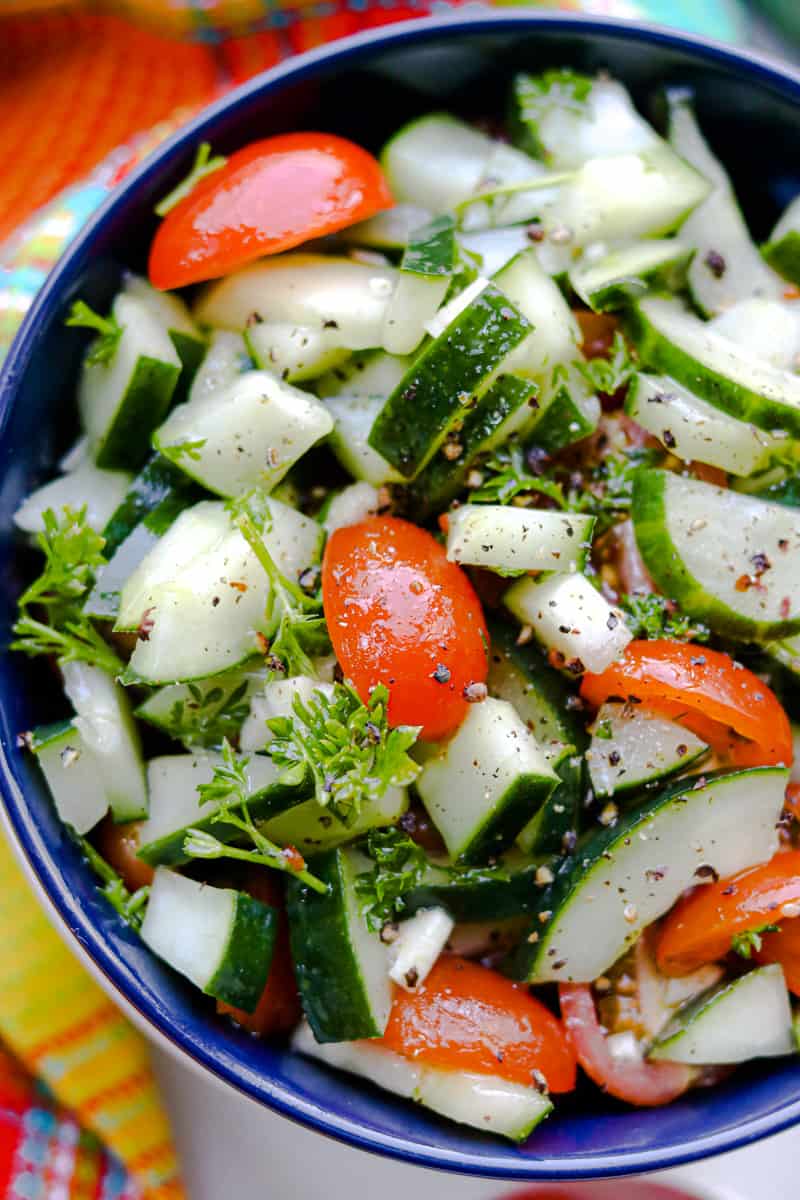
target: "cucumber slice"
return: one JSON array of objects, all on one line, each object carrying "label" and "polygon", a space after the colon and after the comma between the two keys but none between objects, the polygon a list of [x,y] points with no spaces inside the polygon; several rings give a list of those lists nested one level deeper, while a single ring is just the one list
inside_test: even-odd
[{"label": "cucumber slice", "polygon": [[427,976],[447,944],[456,923],[443,908],[429,908],[418,912],[400,925],[397,935],[390,945],[389,959],[391,964],[389,974],[392,981],[405,990],[413,992],[423,985]]},{"label": "cucumber slice", "polygon": [[464,565],[481,566],[509,575],[545,570],[562,573],[581,571],[585,567],[596,518],[587,515],[486,504],[466,504],[449,514],[447,556],[451,561]]},{"label": "cucumber slice", "polygon": [[[479,256],[482,261],[481,274],[492,277],[520,253],[531,247],[531,240],[525,226],[513,226],[506,228],[491,229],[472,232],[462,231],[459,235],[459,244],[465,251]],[[537,258],[542,264],[539,254],[541,243],[536,246]]]},{"label": "cucumber slice", "polygon": [[332,685],[309,676],[299,675],[284,679],[271,679],[264,683],[259,693],[252,696],[250,703],[250,710],[241,730],[240,745],[242,750],[247,752],[264,750],[273,737],[266,725],[267,719],[293,716],[294,697],[299,696],[303,703],[308,703],[316,690],[329,697],[333,695]]},{"label": "cucumber slice", "polygon": [[495,274],[494,283],[533,326],[533,332],[510,357],[506,365],[507,369],[528,373],[538,378],[549,374],[556,364],[570,361],[576,358],[580,341],[580,334],[577,322],[557,285],[540,266],[534,248],[530,246]]},{"label": "cucumber slice", "polygon": [[695,117],[692,96],[686,89],[669,89],[667,93],[670,142],[678,154],[700,172],[711,185],[711,192],[687,219],[681,230],[682,241],[695,248],[696,254],[688,272],[688,282],[693,301],[704,315],[710,316],[743,299],[755,296],[781,298],[783,291],[783,283],[767,266],[753,243],[735,196],[729,176],[706,142]]},{"label": "cucumber slice", "polygon": [[56,464],[60,473],[67,474],[73,472],[84,463],[91,460],[91,450],[87,434],[82,434],[61,457]]},{"label": "cucumber slice", "polygon": [[640,152],[660,143],[660,139],[650,125],[638,114],[625,87],[615,80],[595,78],[568,70],[550,70],[538,75],[519,73],[513,77],[509,117],[512,139],[522,149],[558,169],[576,168],[593,158]]},{"label": "cucumber slice", "polygon": [[209,395],[224,391],[242,375],[253,368],[254,364],[241,334],[223,330],[214,330],[211,334],[207,351],[195,375],[188,397],[190,403],[201,400]]},{"label": "cucumber slice", "polygon": [[333,428],[330,438],[331,448],[342,466],[356,479],[378,487],[387,482],[397,482],[403,478],[385,458],[372,448],[368,441],[373,424],[385,401],[382,396],[368,397],[341,395],[325,400],[333,421]]},{"label": "cucumber slice", "polygon": [[256,366],[285,381],[296,382],[314,379],[340,365],[350,357],[350,351],[343,346],[338,330],[296,325],[284,322],[261,322],[250,324],[244,335],[245,344]]},{"label": "cucumber slice", "polygon": [[154,953],[207,994],[250,1013],[254,1010],[263,992],[270,969],[278,925],[278,911],[248,895],[231,889],[214,887],[186,878],[162,866],[156,871],[141,931],[142,940]]},{"label": "cucumber slice", "polygon": [[74,724],[93,756],[114,820],[119,823],[147,816],[148,798],[139,738],[126,693],[106,671],[87,663],[71,661],[61,664],[65,692],[76,713]]},{"label": "cucumber slice", "polygon": [[148,454],[150,434],[160,423],[168,410],[181,370],[180,360],[166,330],[153,316],[144,301],[120,293],[112,307],[112,315],[123,331],[112,358],[106,363],[84,364],[79,384],[78,401],[82,422],[89,436],[97,465],[109,469],[137,469]]},{"label": "cucumber slice", "polygon": [[[481,394],[466,415],[455,442],[445,442],[446,454],[435,455],[412,483],[408,492],[410,507],[418,519],[445,509],[449,503],[466,485],[470,469],[479,457],[504,442],[513,434],[530,422],[531,414],[537,403],[538,385],[533,381],[517,375],[503,373]],[[458,447],[457,457],[453,458],[454,447]]]},{"label": "cucumber slice", "polygon": [[333,428],[332,418],[323,405],[307,394],[286,384],[264,371],[251,371],[223,392],[177,407],[154,435],[153,442],[156,449],[176,463],[190,476],[217,494],[230,497],[257,486],[270,490],[281,480],[294,463]]},{"label": "cucumber slice", "polygon": [[709,328],[750,351],[776,368],[795,371],[800,343],[800,321],[792,303],[788,303],[754,297],[740,301],[713,318],[709,323]]},{"label": "cucumber slice", "polygon": [[747,348],[736,344],[670,300],[653,298],[641,301],[630,309],[627,318],[627,328],[645,368],[670,376],[721,411],[768,431],[785,430],[794,436],[800,436],[800,378],[792,373],[772,367]]},{"label": "cucumber slice", "polygon": [[500,921],[520,917],[536,909],[542,884],[537,882],[537,874],[542,864],[513,849],[498,861],[495,867],[477,870],[470,868],[460,871],[434,864],[430,865],[417,886],[404,896],[404,913],[413,914],[422,910],[441,908],[450,914],[460,927],[462,922]]},{"label": "cucumber slice", "polygon": [[181,362],[182,368],[177,390],[183,393],[179,398],[183,400],[206,353],[207,346],[206,341],[193,319],[185,302],[177,294],[156,290],[141,276],[131,275],[125,280],[124,293],[143,302],[159,324],[166,329]]},{"label": "cucumber slice", "polygon": [[695,1065],[733,1064],[758,1058],[782,1056],[798,1052],[793,1035],[791,1006],[782,968],[777,963],[752,969],[736,979],[723,982],[682,1006],[651,1046],[647,1056],[652,1060],[677,1062]]},{"label": "cucumber slice", "polygon": [[326,895],[315,892],[293,877],[287,881],[287,903],[292,957],[305,1016],[318,1042],[336,1042],[383,1036],[388,1021],[391,1004],[391,988],[388,973],[387,951],[378,933],[368,928],[355,887],[356,876],[371,866],[370,861],[354,850],[339,848],[315,857],[308,868],[329,886]]},{"label": "cucumber slice", "polygon": [[685,462],[696,460],[741,477],[746,477],[766,468],[772,457],[785,441],[734,417],[709,404],[670,378],[639,373],[632,380],[627,391],[625,410],[634,420],[655,437],[672,453]]},{"label": "cucumber slice", "polygon": [[762,248],[762,253],[769,266],[785,279],[795,284],[800,283],[800,197],[796,197],[784,212],[772,232],[770,239]]},{"label": "cucumber slice", "polygon": [[13,515],[14,524],[22,531],[33,534],[44,532],[43,513],[50,508],[61,518],[65,506],[77,511],[86,506],[86,522],[94,530],[101,531],[124,498],[133,477],[126,472],[101,470],[90,461],[86,461],[68,474],[56,478],[28,495]]},{"label": "cucumber slice", "polygon": [[[150,760],[147,765],[147,777],[151,803],[149,817],[140,827],[138,857],[151,865],[177,865],[190,861],[183,848],[190,828],[206,830],[220,841],[227,843],[241,840],[241,831],[233,824],[214,820],[215,806],[201,803],[197,786],[211,782],[216,766],[223,760],[218,753],[195,753],[163,756]],[[300,803],[309,794],[308,780],[296,785],[284,783],[270,758],[254,755],[244,768],[247,785],[248,812],[255,821],[266,820]]]},{"label": "cucumber slice", "polygon": [[628,793],[687,770],[707,753],[709,747],[688,730],[676,723],[639,708],[630,711],[630,706],[609,702],[601,707],[593,727],[591,744],[586,753],[590,778],[596,795],[602,797]]},{"label": "cucumber slice", "polygon": [[288,811],[267,821],[264,826],[264,833],[277,844],[296,846],[305,857],[350,842],[372,829],[396,824],[408,809],[408,794],[405,788],[388,788],[378,800],[365,803],[353,825],[346,826],[315,800],[307,800]]},{"label": "cucumber slice", "polygon": [[540,895],[538,914],[533,924],[536,940],[522,940],[511,967],[516,977],[531,982],[568,981],[591,982],[607,971],[636,940],[643,929],[664,914],[695,880],[698,867],[711,866],[719,876],[727,876],[770,859],[777,846],[776,823],[781,812],[788,771],[777,767],[759,767],[682,781],[651,797],[624,815],[612,826],[598,829],[583,842],[575,855],[558,866],[553,884]]},{"label": "cucumber slice", "polygon": [[374,399],[378,398],[385,400],[398,386],[414,361],[411,357],[390,355],[381,350],[371,350],[354,356],[346,363],[321,378],[315,385],[316,393],[326,401],[334,397]]},{"label": "cucumber slice", "polygon": [[558,778],[533,734],[508,702],[487,697],[482,703],[473,705],[456,733],[427,760],[416,782],[417,790],[427,811],[443,838],[452,859],[460,863],[480,862],[505,849],[555,788]]},{"label": "cucumber slice", "polygon": [[800,511],[659,470],[641,468],[635,473],[631,511],[637,543],[647,568],[661,590],[677,602],[691,616],[710,625],[715,631],[748,640],[772,640],[800,631],[800,596],[796,558],[800,550]]},{"label": "cucumber slice", "polygon": [[173,684],[157,689],[135,709],[135,716],[160,730],[168,736],[181,741],[187,748],[196,747],[214,748],[220,746],[223,735],[233,742],[248,719],[251,698],[263,687],[267,673],[266,669],[255,660],[255,665],[189,684]]},{"label": "cucumber slice", "polygon": [[320,516],[327,535],[330,536],[336,529],[361,522],[376,514],[381,506],[379,492],[372,484],[361,481],[352,484],[330,497]]},{"label": "cucumber slice", "polygon": [[445,299],[458,264],[458,249],[455,233],[455,220],[446,214],[436,218],[413,232],[403,256],[398,283],[388,307],[384,324],[383,345],[388,352],[397,355],[411,354],[424,338],[427,322],[432,319]]},{"label": "cucumber slice", "polygon": [[70,827],[80,836],[85,835],[101,821],[108,809],[108,797],[94,756],[72,719],[32,730],[30,738],[30,748],[36,756],[49,788],[59,819]]},{"label": "cucumber slice", "polygon": [[566,668],[577,675],[585,670],[600,673],[621,655],[632,637],[622,611],[613,607],[585,576],[576,573],[571,575],[551,575],[537,581],[527,577],[514,584],[504,596],[505,607],[523,624],[531,626],[544,645],[564,656]]},{"label": "cucumber slice", "polygon": [[694,254],[693,249],[674,238],[635,243],[573,266],[569,273],[570,286],[589,308],[596,312],[613,311],[627,306],[632,298],[638,298],[651,289],[658,290],[679,291],[685,286],[687,270]]},{"label": "cucumber slice", "polygon": [[346,258],[300,253],[263,258],[211,284],[200,297],[195,313],[199,322],[219,328],[242,332],[252,320],[298,324],[317,330],[335,330],[340,338],[340,345],[350,350],[361,350],[380,345],[384,318],[397,278],[395,269],[358,263]]},{"label": "cucumber slice", "polygon": [[526,442],[534,444],[548,453],[553,454],[591,435],[598,426],[601,414],[601,407],[598,397],[590,392],[587,384],[574,363],[566,365],[560,364],[554,368],[541,397],[540,412],[525,431]]},{"label": "cucumber slice", "polygon": [[[460,422],[476,396],[492,379],[497,369],[531,332],[531,324],[497,288],[489,284],[419,356],[378,414],[369,436],[369,445],[386,459],[406,478],[412,478],[425,466],[448,435]],[[470,346],[470,355],[464,355],[463,346]]]},{"label": "cucumber slice", "polygon": [[552,1102],[535,1088],[528,1088],[491,1076],[429,1067],[368,1042],[345,1042],[320,1045],[308,1025],[303,1023],[294,1034],[292,1046],[295,1051],[342,1071],[365,1078],[371,1083],[403,1098],[411,1099],[441,1115],[468,1126],[507,1137],[516,1142],[524,1141],[532,1131],[552,1110]]},{"label": "cucumber slice", "polygon": [[388,209],[341,231],[339,236],[348,243],[359,246],[365,246],[381,250],[403,250],[407,246],[412,234],[432,218],[431,212],[417,205],[406,203],[399,203]]},{"label": "cucumber slice", "polygon": [[102,529],[105,540],[104,553],[109,560],[138,525],[164,503],[176,500],[178,496],[199,498],[198,490],[175,465],[155,453],[133,480],[127,492]]}]

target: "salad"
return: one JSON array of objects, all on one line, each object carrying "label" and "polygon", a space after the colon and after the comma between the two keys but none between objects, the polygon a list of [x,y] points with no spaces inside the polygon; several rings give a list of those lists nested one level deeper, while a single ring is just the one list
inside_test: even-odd
[{"label": "salad", "polygon": [[129,274],[111,303],[75,302],[66,321],[86,343],[77,396],[82,433],[52,479],[23,502],[15,522],[43,551],[45,565],[20,598],[13,649],[57,660],[67,711],[62,721],[20,734],[108,901],[154,953],[197,988],[197,1001],[259,1037],[290,1037],[295,1050],[475,1128],[522,1141],[582,1076],[628,1105],[662,1105],[752,1059],[797,1053],[792,997],[800,995],[800,781],[792,777],[800,649],[800,197],[760,248],[752,241],[725,170],[705,140],[686,89],[666,91],[666,136],[646,122],[619,81],[556,70],[512,79],[506,126],[427,113],[399,129],[376,157],[339,136],[306,132],[263,139],[225,158],[201,145],[191,175],[160,203],[147,278]]}]

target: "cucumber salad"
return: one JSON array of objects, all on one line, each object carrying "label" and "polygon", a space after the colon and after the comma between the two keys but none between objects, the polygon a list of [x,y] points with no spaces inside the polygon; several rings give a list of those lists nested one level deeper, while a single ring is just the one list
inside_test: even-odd
[{"label": "cucumber salad", "polygon": [[685,89],[666,91],[664,130],[647,123],[620,82],[559,69],[512,79],[506,125],[425,113],[397,131],[376,157],[340,136],[306,132],[263,139],[224,157],[201,145],[192,172],[159,205],[147,276],[126,275],[116,296],[85,295],[66,318],[86,347],[77,392],[82,433],[53,478],[23,501],[15,523],[45,558],[20,600],[13,649],[58,662],[65,718],[20,734],[108,902],[220,1021],[237,1025],[476,1129],[523,1141],[566,1092],[593,1086],[630,1105],[662,1105],[751,1059],[796,1054],[794,996],[800,997],[800,781],[793,783],[793,715],[800,689],[800,196],[757,246]]}]

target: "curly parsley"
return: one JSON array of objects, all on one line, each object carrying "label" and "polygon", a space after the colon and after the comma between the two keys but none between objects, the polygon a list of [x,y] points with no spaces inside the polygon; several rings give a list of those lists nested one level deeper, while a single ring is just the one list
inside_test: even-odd
[{"label": "curly parsley", "polygon": [[137,931],[141,926],[145,908],[150,892],[149,886],[143,886],[132,893],[126,886],[118,874],[86,838],[81,838],[80,843],[84,854],[93,870],[103,884],[99,889],[118,914]]},{"label": "curly parsley", "polygon": [[187,683],[188,698],[178,698],[171,706],[164,725],[165,732],[170,736],[185,743],[210,748],[220,747],[225,740],[234,741],[250,711],[247,679],[227,691],[220,685],[214,686],[205,692],[195,683]]},{"label": "curly parsley", "polygon": [[634,638],[663,639],[682,641],[707,642],[710,637],[710,629],[699,622],[694,621],[679,609],[674,602],[660,595],[652,594],[643,595],[627,594],[621,598],[619,605],[626,614],[626,623]]},{"label": "curly parsley", "polygon": [[350,684],[335,684],[332,698],[317,690],[306,705],[297,694],[293,702],[293,716],[272,718],[266,722],[275,739],[267,746],[267,752],[278,766],[287,769],[303,766],[311,773],[317,802],[329,808],[341,823],[349,827],[355,822],[365,805],[377,803],[390,787],[405,787],[418,775],[420,768],[407,754],[417,739],[420,727],[400,726],[390,729],[387,720],[388,691],[382,684],[373,689],[368,704],[364,704]]},{"label": "curly parsley", "polygon": [[373,931],[394,920],[405,909],[405,896],[419,885],[429,865],[425,851],[401,830],[396,828],[371,830],[362,849],[375,862],[371,870],[360,874],[355,880],[356,894],[365,903],[364,912],[367,923]]},{"label": "curly parsley", "polygon": [[104,318],[94,311],[82,299],[74,302],[64,324],[71,327],[81,327],[93,329],[100,335],[90,344],[85,360],[88,365],[110,364],[114,357],[124,329],[112,315]]},{"label": "curly parsley", "polygon": [[592,390],[608,395],[612,395],[628,383],[637,370],[637,364],[631,356],[627,343],[621,333],[617,330],[607,356],[594,358],[577,364],[581,374]]}]

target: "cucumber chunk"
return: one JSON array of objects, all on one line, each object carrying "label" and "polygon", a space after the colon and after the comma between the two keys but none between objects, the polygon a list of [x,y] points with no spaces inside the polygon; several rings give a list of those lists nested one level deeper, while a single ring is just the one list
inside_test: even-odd
[{"label": "cucumber chunk", "polygon": [[354,884],[358,874],[370,868],[370,861],[354,850],[339,848],[314,857],[308,868],[328,885],[328,892],[323,895],[312,890],[295,878],[288,879],[287,901],[292,957],[305,1016],[318,1042],[336,1042],[383,1036],[388,1021],[391,1004],[391,988],[388,972],[387,949],[377,932],[368,928]]},{"label": "cucumber chunk", "polygon": [[486,567],[507,575],[546,570],[561,573],[580,571],[585,567],[596,518],[580,514],[485,504],[466,504],[449,514],[447,556],[452,561],[460,564]]},{"label": "cucumber chunk", "polygon": [[205,355],[207,347],[206,340],[194,321],[185,302],[177,294],[156,290],[141,276],[131,275],[125,280],[124,293],[142,301],[152,314],[156,321],[166,329],[181,362],[182,369],[176,392],[180,391],[180,399],[184,398]]},{"label": "cucumber chunk", "polygon": [[584,259],[569,271],[569,285],[590,309],[596,312],[604,312],[626,307],[632,298],[638,298],[651,289],[658,290],[678,291],[684,286],[688,267],[694,254],[693,249],[674,238],[636,243],[589,260]]},{"label": "cucumber chunk", "polygon": [[509,611],[524,625],[530,625],[536,635],[545,646],[563,655],[567,669],[580,675],[584,670],[600,673],[621,655],[632,637],[621,610],[612,607],[601,593],[582,574],[566,575],[551,574],[540,580],[525,578],[514,584],[505,595],[504,602]]},{"label": "cucumber chunk", "polygon": [[800,320],[793,303],[755,297],[740,301],[713,318],[709,323],[709,328],[763,359],[776,368],[792,371],[796,370],[798,351],[800,347]]},{"label": "cucumber chunk", "polygon": [[586,753],[590,778],[597,796],[610,796],[626,793],[687,770],[707,753],[708,746],[684,727],[644,710],[616,703],[606,703],[599,710],[593,729],[591,744]]},{"label": "cucumber chunk", "polygon": [[[184,852],[184,843],[191,828],[206,830],[223,843],[241,840],[241,831],[233,824],[214,820],[215,806],[201,803],[197,787],[210,782],[222,756],[212,752],[160,756],[147,763],[148,785],[151,799],[149,816],[140,828],[138,856],[151,865],[178,865],[190,860]],[[294,785],[282,782],[278,770],[269,758],[254,755],[244,768],[247,785],[248,810],[255,821],[266,820],[302,802],[309,792],[308,780]]]},{"label": "cucumber chunk", "polygon": [[431,212],[417,205],[406,203],[398,203],[391,208],[341,231],[340,236],[346,243],[383,250],[403,250],[407,246],[412,234],[432,218]]},{"label": "cucumber chunk", "polygon": [[475,298],[418,357],[378,414],[369,436],[369,445],[386,459],[406,478],[413,478],[433,456],[447,436],[461,421],[479,393],[490,381],[511,353],[531,332],[531,324],[497,288],[488,284]]},{"label": "cucumber chunk", "polygon": [[211,491],[230,497],[257,486],[270,490],[281,480],[294,463],[333,428],[333,421],[325,407],[312,397],[262,371],[251,371],[233,383],[226,391],[177,407],[154,435],[154,447]]},{"label": "cucumber chunk", "polygon": [[108,520],[102,531],[105,541],[104,553],[109,560],[137,526],[164,503],[183,496],[199,498],[198,490],[176,466],[157,454],[153,454],[133,480],[123,499]]},{"label": "cucumber chunk", "polygon": [[427,760],[416,782],[417,790],[432,820],[441,834],[452,859],[460,863],[478,862],[500,852],[508,846],[557,785],[558,778],[533,734],[508,702],[487,697],[482,703],[473,705],[456,733]]},{"label": "cucumber chunk", "polygon": [[115,822],[135,820],[146,816],[148,811],[148,795],[138,733],[125,692],[105,671],[88,663],[72,661],[61,664],[65,692],[76,713],[74,724],[91,754]]},{"label": "cucumber chunk", "polygon": [[704,315],[712,316],[740,300],[753,296],[780,298],[784,289],[781,280],[767,266],[753,243],[735,196],[729,176],[706,142],[695,117],[691,92],[676,88],[667,91],[670,142],[678,154],[699,171],[712,186],[711,192],[687,219],[681,230],[682,240],[695,248],[696,253],[687,275],[693,301]]},{"label": "cucumber chunk", "polygon": [[796,1053],[789,997],[781,965],[769,964],[752,970],[736,979],[721,983],[682,1006],[651,1046],[648,1055],[649,1059],[700,1065],[733,1064],[764,1057],[776,1057]]},{"label": "cucumber chunk", "polygon": [[741,477],[746,477],[766,468],[775,452],[786,442],[711,405],[668,377],[638,373],[629,385],[625,405],[626,413],[684,462],[699,461]]},{"label": "cucumber chunk", "polygon": [[376,514],[381,506],[379,492],[372,484],[361,481],[349,485],[329,498],[320,515],[322,524],[329,537],[336,529],[359,523]]},{"label": "cucumber chunk", "polygon": [[715,631],[748,640],[772,640],[800,631],[800,578],[796,567],[800,553],[800,511],[656,469],[642,468],[634,474],[632,513],[637,543],[647,568],[662,591],[680,604],[687,614],[710,625]]},{"label": "cucumber chunk", "polygon": [[225,735],[232,742],[247,721],[251,698],[263,687],[267,672],[265,667],[255,660],[253,665],[190,684],[173,684],[156,689],[135,709],[135,716],[183,743],[187,747],[217,748]]},{"label": "cucumber chunk", "polygon": [[627,328],[645,368],[671,377],[723,412],[770,432],[783,429],[794,436],[800,435],[800,377],[771,366],[745,347],[736,344],[670,300],[653,298],[644,300],[633,306],[627,315]]},{"label": "cucumber chunk", "polygon": [[370,1082],[400,1097],[414,1100],[442,1116],[479,1130],[504,1136],[516,1142],[523,1142],[538,1124],[553,1110],[551,1101],[535,1088],[529,1088],[491,1076],[459,1071],[448,1071],[426,1066],[376,1045],[348,1042],[320,1045],[305,1022],[297,1029],[292,1042],[293,1050],[337,1069],[366,1078]]},{"label": "cucumber chunk", "polygon": [[378,396],[368,397],[342,395],[329,398],[325,402],[333,420],[333,428],[330,438],[331,448],[341,464],[356,479],[378,487],[387,482],[397,482],[403,478],[385,458],[371,447],[368,440],[373,424],[385,401],[385,397]]},{"label": "cucumber chunk", "polygon": [[578,370],[576,363],[565,365],[560,363],[554,368],[542,395],[539,415],[535,416],[532,425],[525,430],[526,441],[552,454],[589,436],[598,426],[601,414],[601,407],[598,397],[590,392],[588,385]]},{"label": "cucumber chunk", "polygon": [[43,513],[51,508],[60,518],[66,506],[74,510],[86,509],[86,522],[94,530],[101,531],[124,498],[133,477],[126,472],[101,470],[90,461],[85,461],[74,470],[51,481],[28,495],[13,515],[14,524],[21,530],[32,534],[44,532]]},{"label": "cucumber chunk", "polygon": [[773,230],[768,243],[762,247],[762,253],[769,266],[785,279],[795,284],[800,283],[800,197],[796,197],[784,212]]},{"label": "cucumber chunk", "polygon": [[389,958],[391,964],[389,974],[392,981],[405,990],[413,992],[423,985],[427,976],[447,944],[456,923],[442,907],[421,910],[400,924],[397,935],[390,945]]},{"label": "cucumber chunk", "polygon": [[380,345],[386,310],[397,280],[395,268],[367,265],[344,258],[303,253],[291,253],[261,259],[209,285],[200,298],[194,314],[200,322],[215,327],[241,332],[254,320],[302,325],[311,329],[336,331],[342,347],[351,350],[361,350]]},{"label": "cucumber chunk", "polygon": [[427,322],[434,316],[447,295],[458,264],[458,247],[455,234],[455,223],[453,217],[445,215],[434,219],[412,233],[401,263],[399,279],[386,313],[383,335],[383,346],[390,353],[398,355],[410,354],[416,349],[424,337]]},{"label": "cucumber chunk", "polygon": [[315,379],[346,361],[350,356],[350,351],[344,346],[337,330],[325,328],[320,329],[283,322],[261,322],[250,324],[244,335],[245,344],[256,366],[284,381],[297,382]]},{"label": "cucumber chunk", "polygon": [[554,882],[540,894],[538,913],[532,927],[538,939],[521,941],[511,968],[516,977],[531,982],[569,981],[591,982],[608,970],[635,941],[643,929],[664,914],[695,880],[698,867],[710,866],[722,877],[769,860],[777,848],[777,826],[789,770],[777,767],[759,767],[682,781],[651,797],[610,825],[590,834],[574,854],[557,868]]},{"label": "cucumber chunk", "polygon": [[556,364],[570,362],[578,356],[580,334],[576,319],[565,300],[557,284],[544,272],[537,259],[535,250],[530,246],[504,266],[494,277],[494,283],[533,326],[533,332],[509,358],[505,369],[529,374],[537,378],[549,375]]},{"label": "cucumber chunk", "polygon": [[30,747],[36,756],[49,788],[59,819],[74,830],[79,836],[83,836],[98,824],[108,811],[108,796],[94,756],[72,719],[51,725],[39,727],[31,732]]},{"label": "cucumber chunk", "polygon": [[345,825],[324,806],[313,799],[307,800],[285,812],[266,821],[263,832],[275,843],[294,846],[307,856],[350,842],[372,829],[396,824],[408,809],[408,794],[406,789],[391,787],[378,799],[364,804],[356,820],[350,825]]},{"label": "cucumber chunk", "polygon": [[333,691],[331,684],[303,675],[287,678],[270,679],[264,683],[259,693],[252,695],[249,714],[242,727],[240,745],[243,751],[255,751],[264,750],[273,737],[266,725],[267,719],[292,716],[294,699],[298,695],[303,703],[308,703],[316,690],[331,698]]},{"label": "cucumber chunk", "polygon": [[84,365],[79,383],[78,402],[83,425],[88,433],[97,465],[109,469],[137,469],[148,454],[150,434],[162,421],[170,404],[181,370],[180,360],[168,334],[143,301],[121,293],[112,305],[112,315],[123,331],[112,357],[108,362]]},{"label": "cucumber chunk", "polygon": [[142,940],[157,955],[207,994],[249,1012],[254,1010],[263,992],[270,969],[278,925],[278,911],[244,893],[200,883],[162,867],[156,871],[141,931]]},{"label": "cucumber chunk", "polygon": [[413,914],[421,910],[440,908],[448,912],[460,927],[463,922],[501,921],[520,917],[536,909],[542,884],[537,884],[537,874],[540,870],[542,860],[536,861],[512,848],[492,869],[477,871],[470,868],[460,871],[431,863],[417,886],[404,896],[404,913]]},{"label": "cucumber chunk", "polygon": [[211,334],[207,351],[195,375],[188,397],[190,403],[201,400],[209,395],[224,391],[242,375],[253,368],[254,364],[241,334],[223,330],[214,330]]}]

